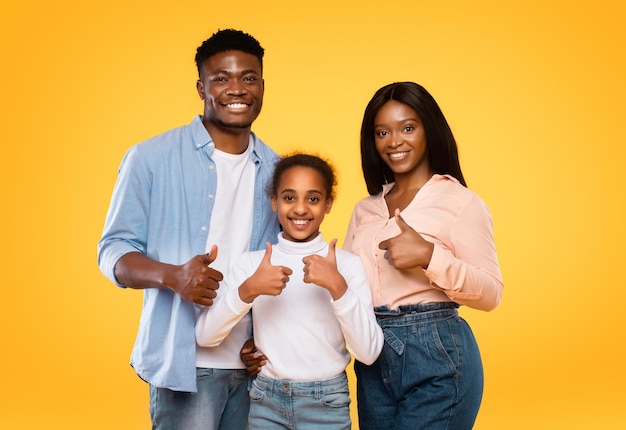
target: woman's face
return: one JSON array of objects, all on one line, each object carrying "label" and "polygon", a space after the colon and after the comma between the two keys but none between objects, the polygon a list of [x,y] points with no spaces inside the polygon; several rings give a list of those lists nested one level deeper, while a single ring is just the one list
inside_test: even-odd
[{"label": "woman's face", "polygon": [[376,115],[374,121],[375,144],[378,154],[393,172],[395,176],[413,173],[420,170],[429,171],[426,139],[423,125],[418,115],[412,108],[405,104],[394,100],[390,100],[382,106]]}]

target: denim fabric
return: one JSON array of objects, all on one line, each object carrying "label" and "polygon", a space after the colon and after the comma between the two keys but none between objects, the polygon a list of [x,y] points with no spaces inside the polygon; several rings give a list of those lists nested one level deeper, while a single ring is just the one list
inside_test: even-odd
[{"label": "denim fabric", "polygon": [[249,400],[247,388],[249,378],[246,369],[230,370],[198,368],[196,372],[198,389],[197,393],[173,391],[166,388],[160,388],[150,385],[150,410],[153,430],[246,430],[249,405]]},{"label": "denim fabric", "polygon": [[355,361],[355,372],[357,376],[357,396],[360,430],[403,430],[407,429],[458,430],[472,428],[481,403],[483,387],[483,368],[477,344],[469,326],[458,314],[456,303],[431,303],[426,304],[403,306],[396,312],[384,307],[375,308],[377,319],[384,333],[385,344],[378,360],[371,367]]},{"label": "denim fabric", "polygon": [[250,392],[249,430],[291,429],[304,430],[349,430],[351,426],[350,412],[349,407],[350,401],[347,377],[344,373],[338,377],[329,380],[312,382],[293,382],[282,380],[275,380],[259,375],[252,382],[252,387]]}]

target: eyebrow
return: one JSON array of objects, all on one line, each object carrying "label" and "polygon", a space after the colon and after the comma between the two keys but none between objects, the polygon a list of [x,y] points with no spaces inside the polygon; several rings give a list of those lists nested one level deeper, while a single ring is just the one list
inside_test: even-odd
[{"label": "eyebrow", "polygon": [[[313,190],[307,190],[306,193],[308,194],[312,194],[312,193],[324,195],[323,191],[315,189],[311,189]],[[296,190],[292,189],[285,189],[281,191],[280,194],[291,193],[296,193]]]},{"label": "eyebrow", "polygon": [[[413,117],[410,117],[396,121],[397,122],[401,123],[414,122],[420,123],[422,122],[418,119]],[[383,127],[386,125],[382,124],[374,124],[374,127]]]},{"label": "eyebrow", "polygon": [[[244,75],[255,74],[253,75],[258,75],[262,74],[258,71],[254,69],[247,69],[240,71],[239,74]],[[232,71],[227,70],[223,69],[220,69],[222,70],[217,70],[213,72],[208,72],[211,74],[221,74],[232,75],[235,73]]]}]

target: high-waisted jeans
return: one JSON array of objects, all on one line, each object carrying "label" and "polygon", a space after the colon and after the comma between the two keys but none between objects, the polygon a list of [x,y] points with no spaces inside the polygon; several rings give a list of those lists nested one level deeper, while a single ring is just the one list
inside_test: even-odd
[{"label": "high-waisted jeans", "polygon": [[385,306],[375,308],[377,320],[384,333],[385,342],[380,357],[370,367],[355,360],[355,371],[357,378],[357,400],[360,430],[405,430],[409,429],[448,430],[472,429],[481,403],[483,388],[483,369],[479,350],[469,325],[458,315],[456,303],[445,302],[403,306],[396,310],[390,310]]}]

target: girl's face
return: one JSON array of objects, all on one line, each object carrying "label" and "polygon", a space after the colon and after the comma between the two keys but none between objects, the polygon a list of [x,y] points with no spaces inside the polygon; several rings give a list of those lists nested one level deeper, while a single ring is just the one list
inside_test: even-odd
[{"label": "girl's face", "polygon": [[394,100],[390,100],[382,106],[376,115],[374,121],[375,143],[378,154],[396,175],[409,174],[424,169],[429,170],[425,132],[421,121],[417,113],[407,105]]},{"label": "girl's face", "polygon": [[307,242],[313,239],[318,235],[320,226],[324,218],[325,214],[329,213],[332,206],[332,199],[327,196],[324,185],[324,179],[321,173],[312,168],[303,166],[294,166],[283,172],[275,195],[271,196],[272,209],[277,213],[278,219],[283,228],[283,235],[285,239],[296,242]]}]

